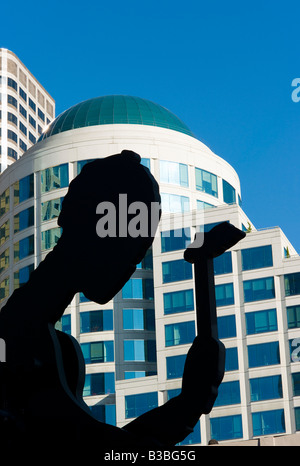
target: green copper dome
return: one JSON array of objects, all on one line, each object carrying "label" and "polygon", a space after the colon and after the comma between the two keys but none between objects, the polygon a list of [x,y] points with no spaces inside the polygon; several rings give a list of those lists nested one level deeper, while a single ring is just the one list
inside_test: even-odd
[{"label": "green copper dome", "polygon": [[75,105],[58,116],[48,127],[38,140],[40,141],[56,134],[70,130],[90,126],[112,124],[130,124],[147,125],[166,128],[173,130],[195,137],[188,127],[175,115],[171,112],[163,107],[148,100],[137,97],[118,95],[93,98]]}]

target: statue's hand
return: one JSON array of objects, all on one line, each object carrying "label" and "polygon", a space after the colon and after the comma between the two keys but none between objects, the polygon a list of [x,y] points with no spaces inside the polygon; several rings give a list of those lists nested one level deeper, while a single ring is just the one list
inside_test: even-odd
[{"label": "statue's hand", "polygon": [[195,418],[199,418],[201,414],[208,414],[211,410],[218,394],[218,388],[224,376],[225,364],[225,348],[222,342],[213,338],[203,339],[196,337],[187,355],[182,381],[182,399],[187,408],[194,412]]}]

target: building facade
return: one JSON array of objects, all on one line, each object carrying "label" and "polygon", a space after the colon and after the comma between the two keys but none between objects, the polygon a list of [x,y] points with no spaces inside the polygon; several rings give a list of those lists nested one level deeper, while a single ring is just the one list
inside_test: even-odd
[{"label": "building facade", "polygon": [[80,343],[86,363],[85,400],[98,419],[121,427],[144,412],[164,403],[180,390],[182,373],[186,354],[195,336],[195,298],[192,266],[183,260],[183,252],[197,232],[208,231],[219,222],[226,221],[247,232],[246,238],[214,262],[219,336],[226,347],[226,371],[215,406],[210,414],[201,418],[184,444],[207,445],[211,437],[221,442],[244,441],[265,436],[296,434],[300,428],[300,257],[279,227],[257,231],[243,210],[240,182],[235,170],[196,138],[181,120],[164,108],[147,100],[128,96],[107,96],[89,100],[74,106],[55,119],[32,148],[1,175],[0,212],[0,306],[4,305],[11,293],[28,280],[30,273],[56,244],[61,233],[57,220],[69,183],[89,161],[118,153],[127,148],[141,154],[143,164],[149,168],[160,185],[163,216],[152,246],[132,277],[113,300],[102,306],[87,300],[82,293],[76,295],[58,325],[60,329],[75,336]]},{"label": "building facade", "polygon": [[4,171],[7,167],[17,160],[35,143],[46,127],[53,119],[55,115],[55,101],[13,52],[0,47],[0,173]]}]

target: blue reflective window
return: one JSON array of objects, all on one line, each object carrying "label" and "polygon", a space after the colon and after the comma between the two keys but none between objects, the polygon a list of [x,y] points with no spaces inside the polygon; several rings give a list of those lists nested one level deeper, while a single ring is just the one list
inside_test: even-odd
[{"label": "blue reflective window", "polygon": [[220,339],[224,339],[229,338],[236,337],[236,324],[235,315],[231,315],[227,316],[217,317],[218,335]]},{"label": "blue reflective window", "polygon": [[139,309],[123,309],[123,330],[144,330],[155,331],[155,314],[154,309],[143,309],[137,308]]},{"label": "blue reflective window", "polygon": [[153,259],[152,248],[149,248],[146,253],[144,257],[140,263],[136,266],[137,269],[152,270],[153,270]]},{"label": "blue reflective window", "polygon": [[217,275],[232,273],[232,255],[230,251],[226,252],[219,256],[213,259],[214,269],[214,274]]},{"label": "blue reflective window", "polygon": [[56,322],[55,327],[56,329],[68,334],[71,334],[71,315],[69,314],[65,315],[63,315],[60,320]]},{"label": "blue reflective window", "polygon": [[209,203],[199,200],[197,200],[197,210],[207,210],[215,207],[215,206]]},{"label": "blue reflective window", "polygon": [[269,310],[250,312],[246,313],[246,326],[248,335],[267,332],[276,331],[278,327],[277,326],[277,318],[276,309],[267,309]]},{"label": "blue reflective window", "polygon": [[214,406],[223,406],[235,404],[239,404],[241,402],[240,395],[240,385],[239,381],[230,381],[228,382],[222,382],[218,389],[218,396],[215,402]]},{"label": "blue reflective window", "polygon": [[291,296],[300,294],[300,272],[296,272],[298,273],[293,273],[284,275],[285,292],[285,296]]},{"label": "blue reflective window", "polygon": [[[197,231],[206,233],[207,232],[211,231],[212,229],[213,228],[223,222],[213,222],[215,223],[211,223],[197,226]],[[229,223],[229,221],[225,221],[228,223]]]},{"label": "blue reflective window", "polygon": [[33,174],[31,174],[21,179],[15,183],[14,184],[14,205],[16,205],[34,196],[34,178]]},{"label": "blue reflective window", "polygon": [[56,246],[57,243],[60,237],[62,232],[62,228],[58,227],[47,230],[41,232],[41,247],[42,251],[50,249]]},{"label": "blue reflective window", "polygon": [[160,161],[160,183],[166,183],[179,185],[184,187],[188,187],[188,169],[187,165],[175,162],[164,161]]},{"label": "blue reflective window", "polygon": [[84,388],[83,392],[83,396],[91,396],[115,393],[115,376],[114,372],[107,372],[103,373],[98,373],[86,374]]},{"label": "blue reflective window", "polygon": [[243,282],[244,292],[244,302],[251,302],[255,301],[271,299],[275,298],[275,292],[274,277],[268,277],[264,278],[249,280]]},{"label": "blue reflective window", "polygon": [[165,262],[162,263],[162,269],[163,283],[168,283],[176,281],[180,281],[190,279],[192,278],[192,265],[181,258],[180,260],[177,260]]},{"label": "blue reflective window", "polygon": [[14,233],[21,231],[29,227],[34,225],[34,208],[33,206],[20,212],[14,216]]},{"label": "blue reflective window", "polygon": [[300,326],[300,305],[296,305],[294,306],[290,306],[285,309],[287,309],[287,313],[288,327],[290,329],[295,328],[299,328]]},{"label": "blue reflective window", "polygon": [[196,184],[196,189],[211,195],[215,197],[218,197],[217,176],[211,173],[201,169],[197,168],[195,168]]},{"label": "blue reflective window", "polygon": [[252,413],[253,429],[253,436],[257,436],[284,433],[285,431],[284,409],[280,409],[278,410],[267,411]]},{"label": "blue reflective window", "polygon": [[111,425],[116,426],[116,405],[97,404],[89,407],[93,416],[94,417],[99,421],[103,423]]},{"label": "blue reflective window", "polygon": [[84,312],[80,313],[80,333],[86,333],[93,332],[106,331],[113,330],[113,310],[96,310],[92,311]]},{"label": "blue reflective window", "polygon": [[150,411],[158,406],[158,396],[157,392],[150,392],[146,393],[125,396],[125,417],[126,419],[140,416],[146,412]]},{"label": "blue reflective window", "polygon": [[82,160],[77,162],[77,175],[80,174],[81,171],[83,167],[84,166],[88,163],[92,162],[97,159],[85,159],[87,160]]},{"label": "blue reflective window", "polygon": [[216,305],[219,306],[224,306],[233,305],[234,303],[234,294],[233,283],[229,283],[225,284],[216,285],[215,288]]},{"label": "blue reflective window", "polygon": [[30,235],[30,236],[25,238],[14,244],[14,261],[16,262],[20,260],[25,259],[24,258],[34,254],[34,235]]},{"label": "blue reflective window", "polygon": [[183,374],[184,366],[186,358],[186,354],[182,355],[172,356],[166,358],[167,376],[168,381],[170,379],[181,378]]},{"label": "blue reflective window", "polygon": [[164,314],[171,314],[190,311],[194,310],[194,304],[193,289],[186,290],[182,290],[168,293],[164,293]]},{"label": "blue reflective window", "polygon": [[59,216],[60,213],[62,208],[62,201],[65,198],[62,197],[54,199],[41,203],[41,218],[42,222],[45,221],[50,220]]},{"label": "blue reflective window", "polygon": [[177,389],[173,389],[167,390],[167,401],[168,401],[173,398],[181,394],[181,388],[175,388]]},{"label": "blue reflective window", "polygon": [[141,299],[154,300],[154,290],[153,279],[132,278],[125,284],[122,290],[122,295],[123,299]]},{"label": "blue reflective window", "polygon": [[300,431],[300,407],[296,407],[294,411],[295,413],[295,419],[296,427],[296,431]]},{"label": "blue reflective window", "polygon": [[232,415],[234,416],[229,416],[213,418],[210,419],[211,427],[211,438],[218,440],[227,440],[241,438],[243,437],[242,420],[242,415]]},{"label": "blue reflective window", "polygon": [[195,337],[195,321],[190,321],[184,322],[165,325],[165,347],[172,346],[181,345],[183,344],[192,343]]},{"label": "blue reflective window", "polygon": [[161,199],[162,213],[169,213],[188,212],[190,209],[190,205],[189,198],[185,196],[175,195],[176,194],[161,193]]},{"label": "blue reflective window", "polygon": [[225,371],[231,371],[238,370],[239,367],[238,362],[238,354],[237,347],[234,347],[230,348],[226,348],[225,367]]},{"label": "blue reflective window", "polygon": [[41,171],[41,187],[42,193],[51,191],[51,190],[63,188],[68,186],[69,182],[68,165],[67,163],[61,165],[55,166]]},{"label": "blue reflective window", "polygon": [[281,375],[273,375],[275,376],[262,377],[250,379],[251,401],[255,402],[256,401],[260,401],[272,399],[282,398],[283,396],[282,384]]},{"label": "blue reflective window", "polygon": [[273,342],[250,345],[248,347],[248,359],[250,368],[255,367],[266,366],[280,364],[280,357],[279,344],[278,340]]},{"label": "blue reflective window", "polygon": [[230,204],[236,203],[236,192],[234,187],[225,180],[223,178],[223,199],[225,203]]},{"label": "blue reflective window", "polygon": [[141,158],[141,164],[150,170],[150,159],[145,158]]},{"label": "blue reflective window", "polygon": [[300,396],[300,372],[295,372],[297,373],[292,373],[292,377],[293,391],[293,396]]},{"label": "blue reflective window", "polygon": [[141,361],[156,362],[156,344],[155,340],[141,340],[136,339],[134,340],[124,340],[124,361]]},{"label": "blue reflective window", "polygon": [[243,271],[273,266],[272,249],[272,245],[267,245],[265,246],[245,249],[241,250],[242,262],[242,269]]},{"label": "blue reflective window", "polygon": [[107,362],[114,362],[114,341],[99,341],[101,342],[81,343],[81,347],[86,364],[100,363]]},{"label": "blue reflective window", "polygon": [[179,250],[188,248],[186,247],[191,243],[190,228],[183,228],[179,229],[161,232],[161,251],[162,253]]},{"label": "blue reflective window", "polygon": [[[19,269],[17,272],[14,272],[14,289],[18,288],[24,285],[29,279],[31,273],[34,269],[34,264],[30,264],[30,265]],[[0,257],[0,264],[1,262],[1,255]],[[1,266],[0,269],[1,271]]]}]

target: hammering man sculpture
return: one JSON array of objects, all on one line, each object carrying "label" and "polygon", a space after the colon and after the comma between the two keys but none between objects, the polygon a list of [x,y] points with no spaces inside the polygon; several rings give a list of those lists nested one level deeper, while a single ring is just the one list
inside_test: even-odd
[{"label": "hammering man sculpture", "polygon": [[[24,286],[13,293],[0,313],[0,338],[6,343],[6,362],[0,362],[0,441],[2,445],[12,449],[16,444],[26,450],[33,440],[35,444],[47,448],[58,439],[63,439],[64,448],[71,447],[78,442],[105,448],[168,448],[183,440],[193,429],[201,415],[210,412],[217,396],[217,391],[224,374],[225,347],[218,339],[212,259],[219,255],[243,238],[244,233],[227,223],[223,223],[204,235],[204,243],[201,248],[189,247],[184,254],[186,260],[194,264],[198,334],[188,352],[183,373],[181,394],[163,405],[144,414],[120,429],[96,420],[83,400],[85,365],[79,344],[73,337],[55,329],[55,324],[61,317],[76,293],[83,292],[88,299],[100,304],[107,303],[122,289],[152,244],[159,218],[153,220],[151,213],[152,203],[161,203],[158,185],[148,169],[141,165],[139,155],[128,150],[119,154],[94,161],[84,166],[81,172],[71,183],[67,194],[64,199],[58,223],[63,229],[61,237],[56,245],[31,275],[29,280]],[[109,201],[118,208],[118,197],[120,193],[127,194],[128,205],[142,201],[148,208],[148,235],[138,236],[108,236],[99,238],[95,228],[99,217],[96,212],[99,202]],[[128,215],[128,223],[133,218]]]}]

